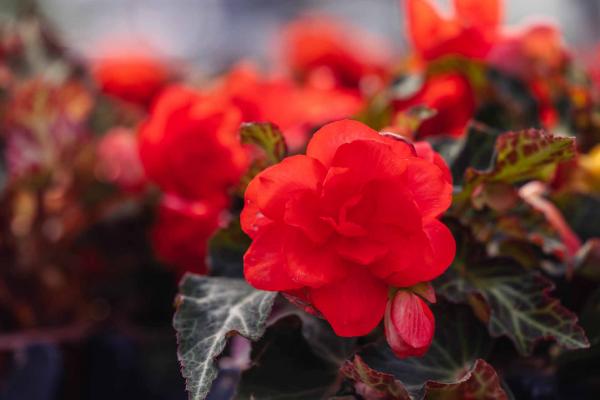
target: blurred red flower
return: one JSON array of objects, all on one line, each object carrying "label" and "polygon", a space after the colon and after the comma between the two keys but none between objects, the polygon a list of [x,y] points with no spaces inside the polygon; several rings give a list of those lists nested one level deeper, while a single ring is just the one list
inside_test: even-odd
[{"label": "blurred red flower", "polygon": [[170,76],[168,68],[161,60],[148,56],[136,54],[119,53],[102,59],[93,66],[92,71],[95,80],[102,91],[107,94],[123,100],[144,106],[148,106],[154,97],[167,83]]},{"label": "blurred red flower", "polygon": [[355,27],[348,26],[335,19],[324,16],[307,16],[289,24],[283,32],[283,58],[291,71],[303,80],[308,81],[321,88],[329,88],[340,86],[351,88],[356,88],[367,79],[371,78],[381,83],[387,72],[390,62],[389,56],[390,52],[382,41]]},{"label": "blurred red flower", "polygon": [[237,134],[241,120],[239,109],[224,99],[205,95],[181,86],[173,86],[165,90],[157,99],[146,122],[141,126],[138,139],[141,160],[148,178],[159,186],[165,194],[159,212],[158,220],[153,232],[153,243],[158,256],[164,261],[178,268],[180,272],[191,271],[199,273],[206,271],[205,258],[207,241],[218,227],[219,215],[229,206],[229,190],[237,184],[248,165],[248,155]]},{"label": "blurred red flower", "polygon": [[472,117],[476,108],[475,96],[468,80],[458,74],[446,74],[430,77],[415,95],[405,100],[398,100],[393,103],[394,109],[401,112],[413,106],[423,105],[435,110],[436,114],[422,123],[416,133],[419,138],[444,134],[456,137],[461,136],[465,131],[465,127]]},{"label": "blurred red flower", "polygon": [[369,333],[383,318],[390,287],[406,287],[431,280],[443,273],[455,255],[455,242],[448,228],[437,219],[451,204],[452,186],[447,166],[425,148],[420,151],[427,159],[419,157],[414,147],[402,140],[381,134],[356,121],[345,120],[328,124],[315,133],[308,145],[306,155],[292,156],[258,174],[249,184],[245,194],[245,204],[241,217],[242,229],[254,240],[244,257],[244,274],[250,284],[259,289],[285,292],[311,304],[328,320],[339,336],[357,336]]},{"label": "blurred red flower", "polygon": [[424,60],[428,61],[449,55],[458,55],[469,58],[482,59],[486,57],[496,40],[502,17],[502,0],[453,0],[453,15],[444,15],[431,0],[406,0],[406,10],[408,17],[409,36],[415,50]]},{"label": "blurred red flower", "polygon": [[433,339],[435,328],[435,323],[433,314],[427,304],[417,295],[409,291],[403,290],[399,290],[388,303],[386,308],[384,322],[386,339],[391,348],[396,355],[401,358],[424,355],[430,346]]},{"label": "blurred red flower", "polygon": [[240,142],[237,134],[241,119],[241,114],[237,108],[225,100],[215,97],[209,97],[191,89],[180,86],[172,86],[165,90],[157,99],[146,122],[141,127],[139,133],[139,145],[141,160],[148,178],[157,184],[165,193],[174,194],[186,200],[199,200],[226,205],[228,190],[238,182],[248,165],[248,153]]},{"label": "blurred red flower", "polygon": [[207,274],[206,258],[207,254],[207,242],[219,225],[219,219],[222,209],[205,202],[186,202],[172,196],[166,195],[159,207],[157,219],[151,233],[152,244],[158,258],[174,267],[177,274],[180,278],[185,272],[191,272],[199,274]]},{"label": "blurred red flower", "polygon": [[305,144],[311,129],[335,120],[348,117],[358,112],[362,107],[364,102],[356,92],[341,88],[320,88],[309,85],[298,85],[288,78],[280,77],[266,78],[261,76],[255,68],[247,64],[241,64],[227,75],[222,84],[214,88],[214,94],[228,100],[240,110],[244,122],[271,122],[277,125],[283,132],[289,147],[293,150],[301,149]]}]

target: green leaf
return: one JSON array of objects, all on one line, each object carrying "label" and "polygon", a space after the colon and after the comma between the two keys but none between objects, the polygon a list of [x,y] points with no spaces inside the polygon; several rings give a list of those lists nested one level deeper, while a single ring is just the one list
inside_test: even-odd
[{"label": "green leaf", "polygon": [[296,400],[328,398],[336,392],[340,383],[338,377],[339,364],[333,364],[325,360],[322,354],[318,354],[311,341],[317,338],[307,338],[304,331],[304,324],[294,314],[278,319],[269,326],[264,336],[252,347],[252,363],[253,367],[243,372],[236,399],[258,399],[263,400],[278,399]]},{"label": "green leaf", "polygon": [[521,131],[502,134],[496,141],[495,148],[496,154],[493,166],[486,171],[480,171],[470,167],[466,171],[462,191],[456,195],[454,201],[459,207],[467,204],[476,196],[483,191],[483,186],[487,184],[498,183],[516,184],[531,180],[548,180],[551,176],[558,163],[571,159],[576,153],[573,138],[554,136],[547,134],[540,130],[530,129]]},{"label": "green leaf", "polygon": [[287,147],[284,136],[277,126],[271,123],[261,123],[254,122],[250,123],[243,123],[240,128],[240,137],[242,144],[252,145],[255,149],[253,160],[251,165],[246,175],[242,178],[240,191],[242,192],[253,177],[264,169],[281,161],[287,154]]},{"label": "green leaf", "polygon": [[444,158],[451,170],[454,184],[458,185],[462,183],[465,172],[468,167],[479,169],[486,169],[489,167],[494,155],[494,148],[496,140],[501,132],[483,124],[476,122],[472,122],[468,125],[466,135],[458,139],[432,137],[432,144],[436,151]]},{"label": "green leaf", "polygon": [[208,244],[208,260],[210,267],[211,276],[221,276],[235,278],[243,278],[243,257],[252,240],[241,230],[239,218],[234,218],[228,226],[217,231],[210,240]]},{"label": "green leaf", "polygon": [[215,277],[213,278],[188,274],[184,276],[180,285],[180,292],[176,300],[177,308],[173,323],[174,327],[177,332],[178,348],[178,355],[190,400],[200,400],[206,398],[218,371],[215,365],[215,360],[224,350],[228,338],[233,334],[239,334],[251,340],[257,340],[263,335],[276,293],[260,291],[249,286],[243,280]]},{"label": "green leaf", "polygon": [[[403,384],[395,378],[393,374],[382,372],[372,368],[363,360],[361,356],[357,354],[352,360],[345,363],[341,370],[344,375],[350,379],[364,384],[382,395],[379,397],[401,400],[410,400],[411,396]],[[386,354],[385,356],[390,356]]]},{"label": "green leaf", "polygon": [[437,111],[425,106],[414,106],[406,110],[396,113],[391,124],[394,128],[395,133],[407,137],[411,137],[418,129],[422,124],[424,122],[433,117],[437,114]]},{"label": "green leaf", "polygon": [[336,335],[328,322],[322,318],[317,317],[306,312],[301,308],[293,304],[286,300],[279,308],[274,311],[270,319],[270,324],[284,318],[294,317],[300,320],[302,324],[302,334],[313,351],[317,356],[331,364],[338,367],[351,356],[354,351],[357,342],[356,338],[342,337]]},{"label": "green leaf", "polygon": [[531,92],[529,85],[520,79],[489,67],[484,78],[485,86],[484,90],[480,92],[478,97],[480,104],[475,115],[474,119],[495,127],[503,131],[516,130],[540,126],[539,110],[538,101]]},{"label": "green leaf", "polygon": [[355,115],[353,119],[361,122],[376,130],[381,130],[390,124],[392,118],[393,112],[387,93],[381,93],[371,98],[360,112]]},{"label": "green leaf", "polygon": [[382,394],[383,398],[398,399],[417,399],[428,398],[443,399],[462,398],[485,399],[506,399],[507,397],[493,368],[480,358],[489,352],[490,342],[485,329],[472,315],[467,307],[444,304],[432,307],[436,317],[436,334],[430,350],[422,357],[399,359],[392,352],[387,344],[378,344],[367,347],[344,365],[341,372],[349,378],[362,383]]},{"label": "green leaf", "polygon": [[[511,339],[519,352],[526,355],[531,353],[536,342],[545,339],[553,339],[564,348],[571,349],[587,348],[589,344],[583,330],[577,324],[577,317],[549,294],[554,288],[553,284],[536,271],[526,269],[511,258],[494,257],[488,258],[482,246],[478,246],[471,236],[458,233],[454,230],[458,251],[454,263],[446,273],[434,282],[438,294],[454,302],[474,304],[474,299],[483,300],[483,304],[487,309],[485,313],[490,334],[495,337],[505,335]],[[476,311],[481,311],[481,304],[478,304]]]},{"label": "green leaf", "polygon": [[442,57],[434,61],[427,66],[427,75],[432,76],[443,75],[451,73],[459,73],[466,78],[467,78],[474,91],[478,92],[484,89],[488,85],[487,66],[482,62],[460,56],[453,56]]}]

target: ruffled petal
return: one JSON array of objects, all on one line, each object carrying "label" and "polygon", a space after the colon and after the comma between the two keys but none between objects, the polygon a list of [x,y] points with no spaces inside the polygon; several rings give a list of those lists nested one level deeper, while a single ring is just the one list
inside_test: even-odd
[{"label": "ruffled petal", "polygon": [[340,146],[331,162],[331,166],[336,167],[347,168],[357,184],[365,183],[374,179],[381,180],[391,177],[402,175],[406,167],[406,158],[398,158],[391,145],[402,142],[388,142],[388,138],[378,142],[367,140],[357,140]]},{"label": "ruffled petal", "polygon": [[429,246],[431,250],[430,254],[430,259],[425,261],[428,267],[423,273],[423,281],[429,281],[434,279],[443,274],[453,261],[456,253],[456,242],[449,228],[444,224],[437,220],[433,220],[424,226],[424,230],[429,240]]},{"label": "ruffled petal", "polygon": [[434,219],[448,209],[452,201],[452,185],[448,180],[444,172],[436,165],[421,159],[415,158],[408,163],[404,177],[405,181],[404,186],[412,195],[415,203],[420,211],[424,221]]},{"label": "ruffled petal", "polygon": [[421,231],[406,233],[395,228],[389,227],[379,227],[374,234],[385,239],[391,243],[389,252],[386,256],[370,265],[372,273],[389,284],[396,287],[406,287],[427,280],[422,278],[424,266],[423,265],[423,254],[429,251],[429,243],[426,235]]},{"label": "ruffled petal", "polygon": [[264,226],[268,225],[273,222],[272,220],[267,217],[261,212],[256,203],[257,199],[257,190],[259,189],[259,185],[258,181],[254,180],[249,183],[246,189],[245,196],[245,203],[240,215],[240,220],[241,228],[249,237],[254,238]]},{"label": "ruffled petal", "polygon": [[246,194],[246,200],[254,202],[263,213],[270,218],[276,220],[280,220],[284,217],[285,206],[292,193],[297,193],[301,191],[319,191],[322,182],[325,174],[324,168],[318,161],[303,155],[298,155],[286,158],[283,161],[264,170],[255,177],[251,183],[254,187]]},{"label": "ruffled petal", "polygon": [[314,192],[303,191],[292,195],[286,204],[284,216],[284,222],[288,225],[298,228],[311,240],[316,243],[323,244],[331,235],[333,231],[332,226],[319,217],[319,205],[318,198]]},{"label": "ruffled petal", "polygon": [[451,172],[448,166],[443,158],[434,150],[429,142],[421,141],[414,143],[414,147],[416,151],[418,157],[430,162],[438,166],[442,172],[445,179],[452,185],[452,177]]},{"label": "ruffled petal", "polygon": [[285,227],[277,224],[270,224],[262,229],[254,239],[244,256],[244,275],[247,281],[254,287],[261,290],[278,291],[283,291],[301,288],[303,285],[297,283],[292,280],[287,273],[286,262],[286,258],[283,252],[283,242],[281,239],[285,234]]},{"label": "ruffled petal", "polygon": [[306,155],[320,161],[324,166],[328,167],[337,151],[341,145],[352,142],[356,140],[370,140],[379,142],[383,142],[384,138],[376,131],[364,124],[353,120],[342,120],[327,124],[320,129],[314,134],[307,147]]},{"label": "ruffled petal", "polygon": [[422,221],[421,212],[414,201],[410,191],[404,187],[404,179],[391,179],[384,181],[372,181],[365,188],[365,193],[359,204],[358,204],[348,212],[349,218],[354,221],[359,221],[366,226],[370,226],[372,230],[378,226],[383,225],[392,225],[400,229],[404,232],[409,232],[422,229]]},{"label": "ruffled petal", "polygon": [[[317,245],[306,237],[303,233],[296,229],[291,228],[286,232],[284,248],[286,259],[287,273],[293,281],[306,286],[315,287],[320,287],[342,279],[347,275],[351,266],[337,255],[334,249],[329,244],[321,245]],[[279,241],[283,240],[280,236]]]},{"label": "ruffled petal", "polygon": [[396,238],[397,245],[390,254],[372,266],[374,272],[392,286],[401,287],[409,287],[421,282],[431,281],[445,272],[454,259],[456,248],[455,241],[449,229],[442,223],[437,220],[432,220],[423,227],[424,233],[415,234],[410,237]]},{"label": "ruffled petal", "polygon": [[388,287],[381,281],[372,276],[365,268],[357,267],[350,273],[346,279],[321,288],[310,290],[310,297],[314,305],[324,316],[331,325],[337,335],[347,337],[366,335],[372,331],[382,319],[386,306]]},{"label": "ruffled petal", "polygon": [[336,241],[335,248],[338,254],[342,257],[352,262],[364,265],[370,264],[384,256],[389,250],[388,245],[374,241],[364,237],[359,238],[341,237]]}]

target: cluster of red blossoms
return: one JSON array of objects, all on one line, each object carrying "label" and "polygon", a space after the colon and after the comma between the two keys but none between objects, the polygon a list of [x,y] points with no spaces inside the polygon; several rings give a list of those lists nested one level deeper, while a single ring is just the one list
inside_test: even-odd
[{"label": "cluster of red blossoms", "polygon": [[[113,60],[96,68],[96,76],[106,93],[140,105],[149,113],[138,134],[139,155],[147,178],[159,186],[163,193],[153,234],[154,247],[159,257],[182,272],[206,273],[207,240],[226,221],[233,191],[250,164],[253,153],[240,143],[238,132],[241,122],[271,121],[280,128],[292,153],[306,149],[306,155],[294,155],[258,174],[248,185],[240,223],[253,241],[244,258],[244,276],[255,288],[283,292],[289,299],[326,318],[339,336],[368,335],[384,318],[386,338],[399,357],[424,354],[435,332],[433,316],[424,300],[436,301],[429,282],[444,272],[455,256],[455,240],[438,218],[451,204],[452,184],[449,169],[427,142],[412,142],[395,135],[394,122],[381,134],[350,118],[369,106],[369,101],[392,85],[393,68],[384,45],[366,40],[349,40],[348,28],[323,17],[309,17],[292,23],[283,33],[283,73],[265,75],[244,62],[202,89],[168,83],[174,75],[140,57],[123,64]],[[471,77],[459,72],[432,72],[439,61],[451,57],[488,64],[528,82],[540,105],[541,122],[550,125],[556,120],[546,80],[548,65],[559,69],[567,57],[554,26],[541,24],[510,30],[502,29],[501,1],[453,0],[453,13],[445,16],[430,0],[406,0],[409,32],[415,55],[408,61],[408,72],[422,76],[422,84],[406,96],[390,97],[390,110],[397,117],[413,106],[424,105],[437,112],[409,135],[419,139],[436,135],[462,136],[477,107],[477,93]]]},{"label": "cluster of red blossoms", "polygon": [[381,134],[356,121],[345,120],[326,125],[315,133],[308,145],[306,155],[292,156],[263,171],[253,179],[246,190],[245,205],[241,218],[242,228],[254,240],[244,258],[244,276],[255,288],[283,292],[311,305],[328,320],[337,334],[343,336],[358,336],[367,334],[376,327],[385,314],[387,338],[399,356],[423,354],[433,336],[433,317],[427,305],[414,293],[394,288],[407,288],[434,279],[446,270],[454,258],[455,243],[449,229],[437,219],[451,204],[452,185],[449,170],[438,154],[424,141],[413,145],[392,135]]},{"label": "cluster of red blossoms", "polygon": [[[535,22],[515,27],[502,26],[502,0],[452,0],[452,13],[444,14],[432,0],[406,0],[409,37],[416,54],[415,69],[424,69],[447,57],[457,57],[487,64],[527,83],[538,104],[541,122],[547,127],[553,127],[557,122],[557,116],[551,100],[552,79],[564,66],[569,57],[558,27],[549,22]],[[450,72],[431,76],[416,95],[405,101],[398,102],[401,109],[408,105],[424,104],[438,111],[437,115],[419,128],[420,137],[444,133],[459,137],[476,110],[475,89],[464,75]]]}]

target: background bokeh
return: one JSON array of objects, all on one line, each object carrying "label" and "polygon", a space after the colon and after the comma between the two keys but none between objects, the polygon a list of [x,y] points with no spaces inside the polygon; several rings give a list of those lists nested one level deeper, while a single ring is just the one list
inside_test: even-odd
[{"label": "background bokeh", "polygon": [[[187,398],[177,364],[174,333],[170,325],[173,298],[176,290],[174,277],[151,259],[142,259],[133,267],[130,261],[148,250],[144,239],[148,225],[138,226],[125,219],[110,227],[98,226],[82,239],[82,243],[97,243],[111,262],[111,280],[98,283],[100,293],[114,303],[109,306],[101,302],[92,306],[100,321],[109,313],[114,317],[110,323],[89,335],[75,333],[78,339],[67,338],[60,346],[47,340],[21,349],[8,363],[0,364],[0,400],[111,399],[175,400]],[[276,63],[275,41],[281,27],[298,16],[308,12],[325,13],[345,20],[385,39],[397,55],[403,54],[407,47],[401,1],[395,0],[73,0],[0,0],[0,21],[9,21],[25,10],[36,8],[46,19],[53,33],[72,56],[85,62],[103,58],[103,50],[119,45],[143,49],[199,75],[217,74],[241,59],[252,59],[264,64]],[[551,19],[557,22],[574,52],[582,54],[596,45],[600,39],[600,0],[507,0],[505,20],[512,27],[533,18]],[[0,335],[0,353],[22,339],[14,334]],[[543,398],[546,382],[540,377],[535,386]],[[211,396],[213,400],[226,397],[218,390]],[[119,242],[125,231],[129,240]],[[59,330],[55,334],[63,338],[63,332]]]},{"label": "background bokeh", "polygon": [[[272,56],[272,40],[283,24],[302,13],[311,12],[323,12],[339,17],[387,39],[394,50],[400,54],[406,46],[400,0],[145,0],[39,0],[38,4],[68,47],[75,53],[87,58],[98,57],[98,46],[103,47],[113,38],[126,39],[139,46],[145,47],[170,59],[188,61],[208,72],[218,71],[240,58],[267,60]],[[595,43],[600,37],[600,2],[596,0],[507,0],[505,19],[508,25],[515,25],[532,18],[550,18],[557,22],[570,44],[579,49],[584,49]],[[32,0],[2,0],[4,14],[26,7]],[[448,6],[448,0],[439,0],[440,4]]]}]

